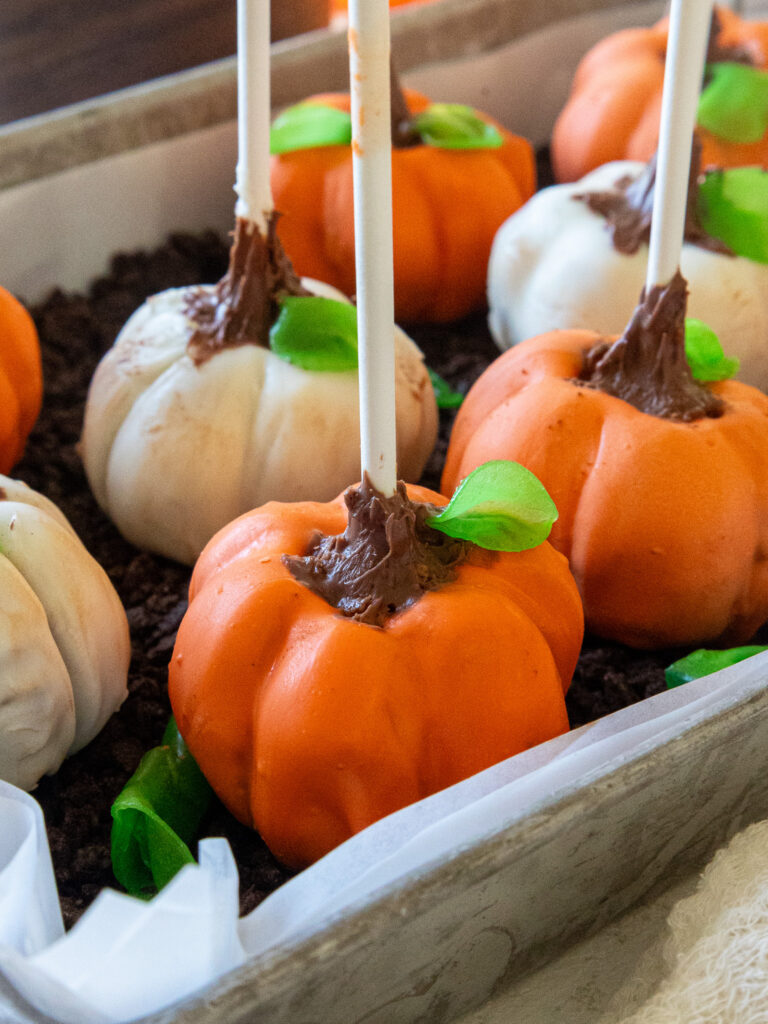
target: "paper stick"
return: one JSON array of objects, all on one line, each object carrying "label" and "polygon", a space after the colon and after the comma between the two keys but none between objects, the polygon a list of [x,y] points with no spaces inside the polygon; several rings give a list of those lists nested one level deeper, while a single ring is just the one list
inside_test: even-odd
[{"label": "paper stick", "polygon": [[668,284],[678,268],[683,238],[692,142],[711,20],[713,0],[672,0],[663,92],[657,166],[646,282],[646,293],[655,286]]},{"label": "paper stick", "polygon": [[237,0],[237,67],[238,89],[238,159],[235,190],[238,197],[235,209],[236,216],[252,220],[266,235],[266,219],[273,207],[269,171],[270,92],[270,0]]},{"label": "paper stick", "polygon": [[357,300],[360,396],[361,450],[362,472],[368,474],[374,486],[386,495],[393,495],[396,485],[395,379],[390,90],[390,44],[388,0],[351,0],[349,7],[349,33]]}]

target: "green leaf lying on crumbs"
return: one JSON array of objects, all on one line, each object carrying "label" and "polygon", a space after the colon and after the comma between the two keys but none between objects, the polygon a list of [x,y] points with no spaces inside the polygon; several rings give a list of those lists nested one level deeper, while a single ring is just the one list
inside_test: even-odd
[{"label": "green leaf lying on crumbs", "polygon": [[699,649],[671,664],[665,671],[665,679],[668,688],[673,688],[696,679],[709,675],[714,672],[740,662],[761,652],[768,650],[766,646],[753,645],[720,650]]},{"label": "green leaf lying on crumbs", "polygon": [[548,537],[558,513],[553,501],[535,475],[518,463],[496,459],[479,466],[460,483],[449,503],[439,514],[426,520],[430,526],[450,536],[470,541],[486,549],[504,551],[521,551],[536,547]]},{"label": "green leaf lying on crumbs", "polygon": [[349,303],[317,296],[286,296],[280,302],[280,313],[270,332],[270,348],[282,359],[306,371],[339,372],[357,369],[358,363],[357,338],[357,308]]},{"label": "green leaf lying on crumbs", "polygon": [[212,790],[186,746],[172,717],[163,737],[163,744],[145,754],[136,771],[112,805],[111,855],[115,877],[131,895],[148,898],[168,883],[183,866],[195,862],[188,845],[194,838],[211,798]]},{"label": "green leaf lying on crumbs", "polygon": [[436,401],[438,408],[443,409],[458,408],[462,403],[464,399],[464,395],[455,390],[438,374],[433,369],[427,369],[432,383]]}]

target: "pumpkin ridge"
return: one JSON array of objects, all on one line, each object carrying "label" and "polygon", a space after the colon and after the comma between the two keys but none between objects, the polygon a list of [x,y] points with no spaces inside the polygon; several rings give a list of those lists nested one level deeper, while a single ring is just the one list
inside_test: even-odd
[{"label": "pumpkin ridge", "polygon": [[[754,592],[768,592],[768,523],[764,524],[762,531],[758,522],[752,561],[752,570],[741,592],[735,600],[731,613],[727,635],[733,632],[737,636],[745,636],[746,632],[741,624],[745,621],[750,622],[754,620],[754,614],[746,617],[742,608],[750,609],[755,603]],[[734,421],[729,417],[725,424],[726,441],[733,459],[742,469],[744,479],[751,479],[754,496],[751,507],[759,507],[759,491],[756,482],[761,482],[768,492],[768,458],[759,458],[759,449],[742,444],[738,437],[734,437],[728,424]],[[748,398],[755,398],[754,406],[749,406],[749,418],[757,418],[756,433],[760,434],[768,428],[768,399],[763,393],[730,381]],[[763,623],[757,622],[750,634]]]},{"label": "pumpkin ridge", "polygon": [[[439,295],[435,294],[431,285],[428,287],[429,280],[442,283],[445,279],[447,264],[447,253],[446,236],[443,226],[443,218],[439,205],[438,197],[441,192],[433,190],[428,166],[421,158],[426,147],[423,143],[418,147],[411,147],[408,163],[401,159],[400,170],[408,184],[405,194],[410,196],[408,203],[417,202],[428,218],[430,231],[431,255],[437,271],[426,279],[420,277],[418,292],[419,297],[417,306],[412,306],[413,298],[408,303],[410,318],[415,320],[430,319],[434,316],[435,307],[440,305]],[[397,248],[397,241],[395,237],[395,260],[396,266],[398,261]],[[397,202],[398,193],[394,192],[393,201]]]},{"label": "pumpkin ridge", "polygon": [[[586,461],[574,462],[570,475],[569,500],[563,503],[564,509],[558,505],[559,517],[553,527],[553,543],[567,558],[578,587],[581,592],[582,582],[577,571],[571,563],[574,537],[578,536],[580,532],[579,526],[585,491],[595,468],[599,463],[606,441],[606,427],[610,414],[610,405],[602,402],[598,405],[599,419],[591,423],[586,435],[590,439],[589,450]],[[562,411],[562,419],[571,420],[573,415],[568,408],[575,410],[581,409],[582,398],[577,397],[581,386],[578,382],[561,378],[565,384],[573,388],[573,399]],[[567,543],[564,544],[561,538],[566,532],[567,523]],[[566,510],[572,510],[569,521]],[[583,437],[585,432],[579,432]],[[594,407],[590,411],[594,413]]]},{"label": "pumpkin ridge", "polygon": [[[216,779],[231,772],[231,765],[247,758],[248,770],[233,773],[243,784],[239,793],[228,793],[227,806],[237,818],[247,824],[252,825],[255,787],[254,771],[258,754],[257,727],[250,710],[254,689],[261,691],[269,679],[285,642],[281,630],[263,629],[259,632],[259,646],[255,652],[251,649],[232,651],[232,645],[248,621],[294,621],[299,614],[305,614],[304,594],[297,594],[295,582],[283,572],[254,586],[254,574],[258,582],[258,563],[254,568],[252,558],[233,562],[208,579],[194,596],[180,628],[174,652],[180,647],[186,652],[180,668],[176,667],[176,652],[169,668],[169,694],[180,732],[203,771],[216,788]],[[217,734],[206,734],[209,716],[201,716],[194,702],[203,695],[210,708],[228,706],[229,716],[237,720],[237,747],[230,745],[223,751],[216,746]],[[214,632],[208,612],[228,584],[238,590],[234,614],[230,612],[226,630],[219,625]],[[196,655],[198,645],[185,635],[190,631],[209,634],[207,648],[191,671],[186,663],[192,654]],[[222,683],[222,658],[233,673]],[[268,609],[266,616],[260,613],[260,609]]]},{"label": "pumpkin ridge", "polygon": [[[330,204],[335,212],[328,219],[333,222],[338,205],[338,201],[329,204],[328,196],[333,195],[337,197],[352,189],[352,164],[341,161],[336,166],[325,171],[322,178],[321,199],[321,210],[325,212]],[[338,246],[335,248],[330,245],[335,236],[322,224],[317,231],[323,259],[331,269],[330,283],[337,281],[346,282],[349,274],[349,259],[345,259]],[[354,223],[349,226],[351,233],[351,242],[352,263],[354,267]],[[352,299],[355,288],[354,284],[350,290],[341,286],[340,290],[347,292]],[[356,281],[354,268],[352,274],[352,282]]]},{"label": "pumpkin ridge", "polygon": [[[146,388],[154,387],[160,378],[174,367],[186,345],[186,341],[177,342],[177,333],[186,338],[188,333],[166,330],[164,338],[171,342],[160,349],[163,353],[162,359],[153,360],[148,367],[142,366],[140,375],[132,370],[132,353],[136,350],[147,350],[146,342],[150,336],[149,326],[159,304],[172,302],[183,294],[186,288],[172,288],[153,296],[133,313],[124,324],[111,349],[107,351],[94,372],[89,388],[89,399],[82,428],[80,446],[91,488],[100,506],[107,511],[111,505],[107,483],[110,474],[109,465],[114,442]],[[94,404],[92,396],[101,394],[104,389],[111,400]],[[179,311],[167,312],[163,315],[173,318],[184,315]],[[130,332],[138,322],[140,334],[135,339]],[[114,415],[115,407],[123,406],[118,417]]]},{"label": "pumpkin ridge", "polygon": [[[265,788],[264,750],[265,744],[259,742],[260,733],[271,732],[274,728],[269,720],[269,714],[265,707],[274,691],[279,692],[284,683],[284,674],[287,666],[300,657],[301,650],[297,651],[290,640],[300,617],[305,619],[310,616],[315,629],[319,630],[320,639],[316,646],[317,652],[322,648],[333,625],[328,619],[323,617],[323,611],[312,612],[302,593],[300,600],[291,600],[288,594],[292,592],[281,587],[279,594],[285,593],[282,621],[282,631],[270,631],[269,660],[265,658],[262,663],[269,666],[258,687],[258,699],[253,698],[252,714],[248,716],[249,735],[247,745],[251,753],[251,764],[248,773],[248,805],[254,827],[260,828],[259,822],[272,818],[270,807],[275,795],[268,784]],[[289,581],[294,587],[301,586],[286,572],[274,582],[284,584]],[[266,756],[271,757],[268,749]],[[301,627],[306,631],[306,625]]]},{"label": "pumpkin ridge", "polygon": [[[525,607],[517,604],[511,592],[502,587],[487,588],[460,576],[450,587],[450,603],[457,607],[472,606],[474,617],[464,618],[452,645],[441,642],[441,634],[456,618],[447,614],[438,592],[427,593],[423,601],[406,610],[393,624],[391,636],[400,637],[417,659],[422,685],[419,692],[421,697],[422,732],[433,735],[430,712],[434,707],[429,698],[433,694],[441,694],[450,701],[452,686],[450,682],[463,672],[470,674],[475,654],[487,663],[493,661],[495,667],[476,680],[475,699],[483,700],[482,683],[503,687],[506,699],[539,705],[530,710],[528,717],[534,717],[545,705],[548,713],[559,717],[561,727],[549,733],[550,737],[568,729],[562,696],[570,680],[562,680],[554,648],[558,642],[547,636]],[[487,759],[482,763],[463,764],[456,769],[454,781],[458,781],[469,773],[481,770],[494,762]],[[444,751],[446,736],[434,748],[438,756]],[[520,727],[523,715],[510,722],[511,731]],[[568,640],[560,640],[563,651],[568,647]],[[481,618],[486,627],[480,631],[477,622]],[[537,671],[528,672],[532,661]],[[429,644],[422,641],[425,635],[429,636]],[[521,633],[526,645],[520,647]],[[442,658],[434,658],[437,651],[441,652]],[[464,753],[464,760],[475,755]],[[509,749],[502,757],[512,756]],[[525,749],[525,743],[513,752]],[[443,774],[442,786],[448,785]],[[426,623],[436,623],[428,630]],[[426,776],[422,768],[420,781]]]},{"label": "pumpkin ridge", "polygon": [[[437,199],[441,192],[430,187],[429,176],[425,174],[423,179],[424,187],[425,204],[429,210],[433,226],[433,230],[440,267],[439,280],[444,283],[449,276],[449,254],[451,250],[451,233],[444,218],[440,214]],[[432,304],[440,304],[439,294],[433,298]]]},{"label": "pumpkin ridge", "polygon": [[[384,737],[377,725],[382,708],[392,717],[401,698],[410,691],[409,671],[400,669],[409,656],[386,630],[372,631],[325,608],[312,615],[312,625],[305,642],[297,646],[283,636],[284,655],[275,665],[275,701],[267,711],[266,729],[271,729],[272,767],[270,784],[254,815],[254,822],[275,854],[290,865],[303,865],[382,815],[373,808],[383,800],[388,802],[383,814],[402,806],[392,795],[402,792],[408,779],[407,803],[420,798],[412,766],[413,756],[392,756],[411,752],[401,727]],[[284,692],[287,668],[295,662],[294,677],[303,677],[294,694]],[[361,630],[370,659],[367,673],[359,658]],[[401,722],[418,733],[419,723],[406,713]],[[296,850],[325,845],[309,858]],[[374,768],[379,768],[374,783],[370,776]],[[321,600],[315,595],[309,595],[315,605]],[[361,775],[366,777],[367,785],[360,785]],[[387,756],[381,757],[382,746],[386,747]],[[344,716],[342,725],[334,712]],[[391,677],[392,687],[382,684]],[[290,814],[296,820],[285,823]]]},{"label": "pumpkin ridge", "polygon": [[568,649],[568,642],[563,637],[562,623],[568,619],[559,614],[568,596],[580,614],[582,604],[571,572],[554,593],[551,587],[542,592],[541,582],[547,571],[547,563],[556,560],[566,560],[564,555],[548,542],[536,549],[513,553],[495,553],[493,583],[491,588],[477,570],[482,569],[469,560],[460,568],[455,586],[487,590],[492,589],[510,606],[522,612],[542,638],[552,653],[555,666],[564,692],[569,688],[576,662],[566,662],[559,653]]},{"label": "pumpkin ridge", "polygon": [[[438,286],[437,291],[420,288],[421,308],[414,316],[435,320],[455,319],[456,293],[461,297],[461,289],[467,287],[466,282],[471,275],[467,273],[467,254],[464,250],[460,261],[456,254],[457,224],[445,217],[445,187],[443,173],[433,165],[447,155],[452,163],[484,160],[485,166],[478,167],[478,178],[487,170],[488,161],[495,159],[497,151],[443,151],[437,154],[429,153],[430,147],[423,145],[424,154],[414,152],[415,159],[410,160],[408,172],[418,183],[421,206],[428,213],[435,258],[438,273],[430,276]],[[492,239],[496,229],[495,225],[493,229],[483,232],[475,229],[469,237],[465,230],[462,239],[473,241],[485,234]],[[489,243],[487,252],[478,262],[483,268],[480,292],[483,298],[485,293],[485,274],[490,248]],[[483,218],[491,216],[484,207],[476,216],[475,225],[480,226]],[[509,174],[519,197],[523,194],[515,176]],[[467,309],[465,302],[460,309]]]},{"label": "pumpkin ridge", "polygon": [[[223,497],[217,491],[215,504],[209,497],[196,508],[196,500],[203,495],[212,475],[208,467],[218,461],[217,441],[228,450],[239,450],[243,402],[229,401],[227,414],[206,420],[206,414],[222,405],[222,395],[231,398],[247,387],[247,375],[238,374],[237,389],[229,388],[227,378],[229,358],[242,359],[242,349],[227,349],[227,362],[211,362],[198,366],[185,357],[176,360],[134,396],[111,440],[104,469],[104,501],[102,506],[124,536],[141,547],[147,543],[135,535],[138,523],[150,530],[161,530],[170,517],[174,520],[178,540],[177,557],[193,562],[196,554],[221,523],[212,518],[227,510],[226,522],[238,513],[230,492]],[[203,423],[203,430],[198,432],[195,454],[195,472],[190,472],[189,464],[175,454],[178,445],[184,446],[190,430]],[[141,487],[148,466],[162,467],[159,482],[152,488]],[[267,351],[251,345],[248,350],[263,358]],[[238,442],[238,448],[232,448],[232,439]]]}]

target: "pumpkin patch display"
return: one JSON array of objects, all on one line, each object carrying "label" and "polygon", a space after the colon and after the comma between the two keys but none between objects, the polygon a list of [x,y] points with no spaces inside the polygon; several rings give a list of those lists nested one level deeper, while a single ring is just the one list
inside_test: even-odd
[{"label": "pumpkin patch display", "polygon": [[[275,235],[273,216],[266,238],[246,219],[238,218],[228,272],[218,285],[175,289],[153,296],[133,314],[96,371],[88,393],[81,447],[85,470],[97,501],[127,539],[140,547],[191,564],[214,533],[243,512],[269,500],[327,500],[359,476],[358,380],[354,307],[339,292],[319,282],[297,279]],[[400,472],[405,479],[417,479],[435,443],[437,414],[433,389],[419,349],[401,330],[395,328],[398,453]]]},{"label": "pumpkin patch display", "polygon": [[[490,247],[496,230],[535,190],[534,154],[528,141],[505,130],[486,116],[464,106],[434,103],[412,90],[401,91],[395,80],[393,86],[393,154],[392,158],[395,313],[400,322],[447,322],[461,317],[485,305],[485,276]],[[355,273],[350,100],[347,94],[316,95],[282,113],[273,124],[271,184],[276,209],[281,212],[278,233],[298,273],[326,281],[350,295],[356,291]]]},{"label": "pumpkin patch display", "polygon": [[[553,329],[590,328],[606,335],[619,334],[645,280],[655,179],[655,158],[648,165],[624,160],[604,165],[577,181],[542,190],[502,225],[494,240],[488,267],[489,328],[500,348],[505,349],[526,339]],[[689,186],[688,213],[680,261],[681,272],[689,283],[688,315],[711,326],[726,352],[739,360],[738,379],[768,391],[768,173],[752,168],[698,175],[698,160],[693,161]]]},{"label": "pumpkin patch display", "polygon": [[686,286],[679,273],[667,287],[653,289],[638,307],[623,335],[616,341],[586,330],[557,330],[523,342],[498,358],[473,386],[458,415],[450,442],[441,487],[447,489],[486,459],[515,458],[538,476],[561,512],[551,534],[552,543],[567,556],[583,597],[587,625],[595,634],[641,648],[745,642],[768,617],[768,395],[724,376],[731,370],[711,333],[693,324],[706,356],[689,367],[684,323]]},{"label": "pumpkin patch display", "polygon": [[104,571],[88,553],[63,515],[53,503],[21,482],[0,475],[0,663],[0,778],[24,789],[32,789],[43,774],[56,771],[65,757],[90,743],[125,697],[130,648],[127,620],[118,596]]},{"label": "pumpkin patch display", "polygon": [[42,373],[40,347],[36,330],[31,317],[24,307],[11,293],[0,287],[0,473],[7,473],[22,456],[26,441],[39,413],[42,399]]},{"label": "pumpkin patch display", "polygon": [[[578,657],[583,631],[581,604],[565,559],[545,539],[556,511],[540,484],[521,467],[503,463],[483,467],[458,490],[451,504],[434,492],[400,483],[392,498],[379,493],[367,478],[331,503],[266,504],[226,526],[207,546],[192,572],[189,607],[181,624],[170,666],[169,692],[179,731],[217,794],[238,819],[257,828],[275,855],[288,866],[303,867],[379,818],[569,728],[563,699]],[[508,480],[524,488],[523,511],[507,516],[497,493],[476,496],[477,480]]]},{"label": "pumpkin patch display", "polygon": [[[648,161],[657,148],[668,26],[666,18],[651,27],[622,30],[603,39],[586,54],[577,68],[569,97],[553,128],[551,155],[556,178],[561,182],[575,181],[602,164],[617,160]],[[725,7],[714,10],[706,74],[699,110],[698,129],[701,138],[703,167],[768,166],[768,22],[747,20]]]}]

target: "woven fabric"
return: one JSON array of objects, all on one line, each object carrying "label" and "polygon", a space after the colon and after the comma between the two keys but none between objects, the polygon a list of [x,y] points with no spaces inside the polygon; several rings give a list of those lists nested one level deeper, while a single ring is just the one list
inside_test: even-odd
[{"label": "woven fabric", "polygon": [[615,1018],[623,1024],[768,1024],[768,820],[742,831],[717,854],[704,872],[695,893],[676,904],[669,916],[670,937],[665,948],[667,975],[650,998],[632,1014]]}]

